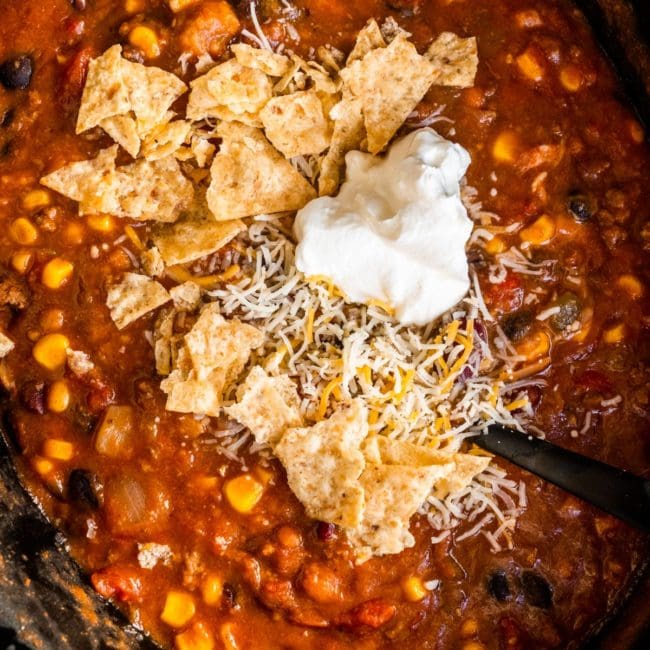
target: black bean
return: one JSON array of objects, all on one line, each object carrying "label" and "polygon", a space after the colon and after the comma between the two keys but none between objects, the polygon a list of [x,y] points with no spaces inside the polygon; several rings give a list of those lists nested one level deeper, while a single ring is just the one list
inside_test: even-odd
[{"label": "black bean", "polygon": [[507,337],[512,341],[516,342],[521,340],[525,335],[533,321],[533,316],[530,310],[521,310],[508,314],[503,317],[500,324]]},{"label": "black bean", "polygon": [[545,609],[549,609],[552,605],[552,590],[548,582],[544,578],[534,571],[524,571],[521,577],[521,582],[525,597],[527,602],[532,606]]},{"label": "black bean", "polygon": [[9,127],[11,124],[15,116],[15,112],[13,108],[7,108],[0,116],[0,127]]},{"label": "black bean", "polygon": [[0,82],[8,89],[26,89],[30,83],[33,71],[33,63],[31,57],[25,55],[21,55],[5,60],[0,66]]},{"label": "black bean", "polygon": [[568,207],[569,211],[577,221],[582,222],[588,221],[594,216],[596,209],[594,202],[590,198],[580,194],[573,194],[569,196],[568,203]]},{"label": "black bean", "polygon": [[487,587],[490,594],[499,601],[502,602],[506,601],[510,596],[510,591],[506,574],[504,571],[495,571],[489,578]]},{"label": "black bean", "polygon": [[72,5],[76,10],[81,12],[85,10],[87,5],[87,0],[70,0],[70,1]]},{"label": "black bean", "polygon": [[558,297],[556,305],[561,310],[550,318],[550,325],[557,331],[562,332],[568,328],[580,318],[581,308],[580,302],[577,296],[571,292],[566,292]]},{"label": "black bean", "polygon": [[25,406],[31,411],[40,415],[46,414],[45,386],[44,382],[29,381],[23,387],[21,393],[22,400]]},{"label": "black bean", "polygon": [[222,604],[226,609],[231,610],[235,608],[236,604],[236,593],[235,589],[233,585],[229,583],[224,583],[222,593]]},{"label": "black bean", "polygon": [[93,476],[88,470],[82,469],[75,469],[70,474],[68,478],[68,499],[78,504],[85,505],[95,509],[99,506],[99,502],[96,489],[95,480]]}]

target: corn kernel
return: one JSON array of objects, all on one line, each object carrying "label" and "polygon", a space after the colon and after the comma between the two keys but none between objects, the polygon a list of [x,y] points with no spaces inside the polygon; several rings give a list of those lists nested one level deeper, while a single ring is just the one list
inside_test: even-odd
[{"label": "corn kernel", "polygon": [[418,602],[424,599],[428,593],[421,579],[417,576],[410,576],[402,582],[402,591],[407,601],[412,602]]},{"label": "corn kernel", "polygon": [[67,410],[70,403],[70,391],[65,381],[61,380],[53,383],[48,390],[47,401],[48,408],[51,412],[58,413],[62,413]]},{"label": "corn kernel", "polygon": [[517,67],[523,75],[535,82],[541,81],[544,75],[544,71],[538,60],[536,55],[531,50],[527,50],[516,58]]},{"label": "corn kernel", "polygon": [[49,205],[51,201],[49,192],[42,189],[36,189],[31,191],[23,198],[22,205],[26,210],[33,211]]},{"label": "corn kernel", "polygon": [[460,631],[463,636],[467,637],[474,636],[478,631],[478,626],[477,621],[473,618],[469,618],[464,621],[461,627]]},{"label": "corn kernel", "polygon": [[555,221],[548,215],[544,214],[538,218],[535,222],[520,232],[520,237],[523,242],[532,245],[542,245],[548,242],[554,236],[556,229]]},{"label": "corn kernel", "polygon": [[195,614],[196,608],[194,601],[191,595],[185,592],[172,590],[167,593],[165,604],[161,616],[161,620],[172,627],[182,627],[188,623]]},{"label": "corn kernel", "polygon": [[203,600],[206,604],[211,606],[219,604],[221,600],[223,591],[223,581],[216,573],[209,573],[203,581],[201,588],[201,592]]},{"label": "corn kernel", "polygon": [[508,163],[514,162],[515,158],[516,158],[519,146],[518,139],[515,133],[508,131],[503,131],[496,139],[493,144],[492,151],[492,155],[497,162]]},{"label": "corn kernel", "polygon": [[84,242],[84,228],[81,222],[76,221],[68,224],[66,226],[64,234],[67,241],[74,245],[78,245]]},{"label": "corn kernel", "polygon": [[560,70],[560,81],[563,87],[570,92],[577,92],[582,87],[583,81],[583,76],[578,67],[572,64],[569,64]]},{"label": "corn kernel", "polygon": [[34,244],[37,240],[39,235],[38,230],[34,224],[28,219],[24,217],[20,217],[13,221],[9,228],[10,236],[18,243],[22,245],[29,245]]},{"label": "corn kernel", "polygon": [[175,645],[178,650],[214,650],[214,641],[211,635],[202,623],[195,623],[192,627],[185,631],[175,636]]},{"label": "corn kernel", "polygon": [[18,251],[12,255],[11,260],[11,264],[15,271],[21,274],[25,274],[30,268],[32,264],[33,260],[32,254],[27,251]]},{"label": "corn kernel", "polygon": [[114,228],[114,222],[113,218],[109,215],[105,214],[100,214],[96,215],[91,215],[87,217],[87,222],[89,227],[94,230],[100,232],[106,233],[111,232]]},{"label": "corn kernel", "polygon": [[190,6],[196,4],[199,0],[174,0],[176,1],[170,4],[172,9],[176,14],[184,10]]},{"label": "corn kernel", "polygon": [[547,355],[550,349],[550,340],[547,334],[541,330],[537,330],[528,336],[520,343],[516,347],[518,353],[524,356],[531,361]]},{"label": "corn kernel", "polygon": [[607,329],[603,332],[602,338],[604,342],[609,344],[613,344],[621,342],[624,338],[626,333],[626,327],[624,323],[620,323]]},{"label": "corn kernel", "polygon": [[225,495],[232,508],[243,514],[250,513],[261,498],[264,490],[263,485],[256,480],[249,474],[245,474],[230,480],[225,484],[224,489]]},{"label": "corn kernel", "polygon": [[494,255],[502,253],[506,250],[506,244],[502,237],[495,236],[485,244],[485,249],[488,254]]},{"label": "corn kernel", "polygon": [[71,460],[74,455],[74,445],[68,441],[52,438],[47,440],[43,443],[43,447],[42,451],[43,455],[54,460],[67,461]]},{"label": "corn kernel", "polygon": [[617,279],[617,283],[632,299],[636,300],[642,297],[644,292],[644,288],[640,280],[636,276],[629,274],[624,274]]},{"label": "corn kernel", "polygon": [[144,25],[138,25],[133,28],[129,34],[128,40],[131,45],[140,49],[144,54],[146,59],[152,59],[158,57],[160,54],[160,47],[158,38],[153,29]]},{"label": "corn kernel", "polygon": [[55,467],[54,463],[50,459],[40,456],[36,456],[31,459],[31,464],[34,469],[39,475],[44,476],[48,475],[54,471]]},{"label": "corn kernel", "polygon": [[56,370],[65,365],[67,358],[67,351],[69,347],[69,340],[63,335],[59,333],[51,333],[44,336],[39,339],[34,346],[32,352],[34,359],[41,365],[49,370]]},{"label": "corn kernel", "polygon": [[45,265],[42,274],[42,283],[47,287],[51,289],[58,289],[64,286],[69,279],[74,269],[74,267],[72,263],[62,258],[54,258]]},{"label": "corn kernel", "polygon": [[125,0],[124,8],[126,12],[131,13],[138,13],[144,11],[145,5],[144,0]]},{"label": "corn kernel", "polygon": [[629,120],[628,125],[629,132],[632,139],[636,144],[642,144],[645,140],[645,134],[644,130],[642,126],[638,121],[634,120]]}]

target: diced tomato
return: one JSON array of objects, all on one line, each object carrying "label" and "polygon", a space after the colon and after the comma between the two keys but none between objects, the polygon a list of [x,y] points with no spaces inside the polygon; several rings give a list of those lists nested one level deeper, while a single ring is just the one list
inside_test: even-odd
[{"label": "diced tomato", "polygon": [[385,624],[393,618],[396,612],[396,607],[383,599],[379,598],[364,602],[339,617],[336,621],[338,625],[345,627],[356,627],[367,626],[376,629]]},{"label": "diced tomato", "polygon": [[503,282],[496,284],[489,284],[482,288],[484,299],[488,308],[495,311],[504,312],[514,311],[518,309],[522,306],[524,293],[521,281],[515,274],[508,272]]},{"label": "diced tomato", "polygon": [[140,578],[134,569],[129,567],[111,566],[96,572],[91,575],[91,581],[96,591],[105,598],[114,598],[120,601],[127,602],[139,601],[142,596],[142,586]]},{"label": "diced tomato", "polygon": [[612,385],[609,379],[602,373],[598,371],[589,369],[577,376],[575,380],[575,385],[584,390],[603,394],[612,391]]}]

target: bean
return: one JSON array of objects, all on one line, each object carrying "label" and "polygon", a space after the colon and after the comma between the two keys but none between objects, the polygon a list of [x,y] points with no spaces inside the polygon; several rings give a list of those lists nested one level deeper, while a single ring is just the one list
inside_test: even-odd
[{"label": "bean", "polygon": [[525,335],[529,329],[533,319],[532,313],[528,310],[522,310],[508,314],[501,319],[501,326],[504,332],[509,339],[514,342],[520,341]]},{"label": "bean", "polygon": [[43,415],[46,411],[45,386],[44,382],[37,382],[33,381],[25,384],[22,390],[22,400],[25,406],[31,411],[40,415]]},{"label": "bean", "polygon": [[594,215],[596,211],[596,207],[593,201],[587,196],[580,194],[573,194],[569,196],[568,203],[568,210],[578,222],[585,222],[590,220]]},{"label": "bean", "polygon": [[31,57],[25,55],[21,55],[6,60],[0,66],[0,82],[6,88],[11,90],[16,89],[26,89],[30,83],[33,71],[33,63]]},{"label": "bean", "polygon": [[549,609],[552,605],[552,590],[545,578],[533,571],[524,571],[521,577],[521,582],[526,600],[532,606],[544,609]]},{"label": "bean", "polygon": [[82,12],[86,10],[87,4],[87,0],[70,0],[71,5],[78,11]]},{"label": "bean", "polygon": [[495,572],[489,577],[487,587],[490,594],[499,601],[502,602],[506,601],[510,596],[510,591],[507,577],[505,572],[500,570]]},{"label": "bean", "polygon": [[85,505],[95,509],[99,506],[99,502],[97,494],[93,475],[88,470],[82,469],[75,469],[70,474],[68,480],[68,497],[70,501]]},{"label": "bean", "polygon": [[0,116],[0,127],[9,127],[11,124],[15,116],[15,112],[13,108],[7,108]]},{"label": "bean", "polygon": [[325,542],[331,541],[335,537],[336,531],[336,526],[333,524],[325,522],[318,522],[317,527],[317,535],[319,540]]},{"label": "bean", "polygon": [[233,610],[236,605],[236,591],[233,585],[229,583],[224,583],[223,587],[222,596],[222,603],[226,610]]},{"label": "bean", "polygon": [[581,312],[581,308],[579,300],[576,295],[571,292],[566,292],[559,296],[557,303],[560,311],[550,318],[550,322],[552,327],[557,331],[562,332],[571,326],[579,317]]}]

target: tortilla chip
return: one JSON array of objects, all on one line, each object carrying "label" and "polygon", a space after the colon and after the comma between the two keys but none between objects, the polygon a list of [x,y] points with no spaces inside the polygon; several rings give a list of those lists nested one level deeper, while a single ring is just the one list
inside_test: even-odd
[{"label": "tortilla chip", "polygon": [[140,260],[142,267],[146,274],[152,277],[158,277],[163,275],[165,271],[165,264],[159,251],[155,246],[141,253]]},{"label": "tortilla chip", "polygon": [[0,332],[0,358],[4,358],[6,356],[14,349],[15,345],[13,341],[3,333]]},{"label": "tortilla chip", "polygon": [[[114,116],[128,116],[131,111],[135,114],[135,125],[138,136],[142,138],[157,125],[165,121],[165,115],[171,104],[188,89],[183,82],[173,74],[159,68],[135,63],[121,57],[121,45],[114,45],[99,57],[91,61],[82,97],[76,128],[76,132],[80,133]],[[107,132],[121,144],[125,142],[125,147],[130,153],[135,150],[132,129],[124,121],[120,126],[114,122],[108,122]]]},{"label": "tortilla chip", "polygon": [[120,45],[114,45],[105,52],[101,56],[90,61],[79,110],[76,127],[76,134],[81,133],[99,124],[103,120],[112,116],[126,114],[131,108],[127,86],[123,79],[122,58],[121,53],[122,49]]},{"label": "tortilla chip", "polygon": [[217,132],[224,140],[211,166],[211,182],[207,192],[208,205],[215,218],[221,221],[265,213],[299,210],[317,194],[307,181],[267,140],[259,130],[236,123],[221,123]]},{"label": "tortilla chip", "polygon": [[307,428],[287,429],[274,450],[286,469],[289,486],[304,506],[307,514],[315,519],[338,524],[353,529],[361,523],[364,506],[364,493],[359,481],[365,462],[359,447],[368,432],[367,411],[361,400],[355,400],[347,406],[336,411],[327,419]]},{"label": "tortilla chip", "polygon": [[190,131],[191,125],[190,121],[180,120],[175,121],[162,124],[154,128],[147,136],[142,144],[142,156],[149,161],[155,161],[173,154],[185,141]]},{"label": "tortilla chip", "polygon": [[187,86],[175,75],[160,68],[152,66],[146,66],[123,59],[122,63],[125,81],[128,89],[130,106],[135,115],[137,129],[141,139],[151,132],[155,126],[168,121],[168,110],[175,100],[187,91]]},{"label": "tortilla chip", "polygon": [[354,96],[361,101],[364,122],[368,136],[368,150],[374,154],[380,152],[388,143],[426,93],[433,81],[436,69],[431,62],[417,53],[416,47],[402,36],[398,36],[386,47],[372,50],[361,60],[355,61],[341,72],[341,77]]},{"label": "tortilla chip", "polygon": [[194,196],[193,184],[184,176],[176,159],[172,156],[152,162],[140,159],[129,165],[117,169],[117,180],[119,188],[119,210],[112,212],[140,220],[153,220],[163,222],[175,222],[181,213],[189,207]]},{"label": "tortilla chip", "polygon": [[213,68],[206,74],[191,82],[191,91],[186,113],[188,119],[196,121],[207,118],[214,117],[226,120],[254,121],[258,113],[272,96],[272,87],[269,77],[259,70],[242,66],[236,59],[231,59]]},{"label": "tortilla chip", "polygon": [[333,132],[329,149],[322,161],[318,182],[319,196],[332,195],[336,193],[341,181],[341,172],[344,164],[345,156],[351,150],[359,149],[365,136],[365,131],[363,117],[361,109],[362,105],[360,100],[352,97],[349,91],[344,90],[342,100],[330,111],[330,116],[334,121]]},{"label": "tortilla chip", "polygon": [[476,475],[484,471],[491,462],[491,458],[487,456],[478,456],[469,454],[457,453],[452,456],[455,464],[454,471],[446,477],[437,482],[436,487],[436,495],[440,498],[444,498],[448,495],[462,490],[468,486]]},{"label": "tortilla chip", "polygon": [[372,17],[360,31],[357,36],[355,44],[347,59],[347,66],[355,61],[363,58],[372,50],[385,47],[386,43],[376,20]]},{"label": "tortilla chip", "polygon": [[119,208],[117,193],[117,179],[114,162],[119,148],[115,145],[106,149],[101,150],[94,159],[69,164],[42,178],[40,182],[47,187],[71,199],[79,202],[79,214],[96,213],[116,213]]},{"label": "tortilla chip", "polygon": [[203,168],[210,164],[216,151],[216,147],[207,139],[197,135],[193,135],[190,144],[191,151],[196,161],[198,167]]},{"label": "tortilla chip", "polygon": [[376,435],[367,439],[364,449],[364,455],[368,461],[377,464],[400,465],[407,465],[415,467],[430,465],[442,465],[452,463],[455,455],[432,449],[405,441],[395,440],[382,435]]},{"label": "tortilla chip", "polygon": [[99,122],[99,126],[116,142],[126,150],[133,158],[137,157],[140,150],[140,138],[138,134],[135,121],[132,117],[125,115],[117,115],[105,119]]},{"label": "tortilla chip", "polygon": [[225,412],[233,419],[246,426],[251,431],[257,443],[273,446],[280,438],[287,428],[302,426],[303,422],[300,412],[300,401],[295,384],[288,375],[270,376],[259,366],[255,366],[250,371],[244,383],[237,391],[237,403],[225,408]]},{"label": "tortilla chip", "polygon": [[110,314],[118,329],[122,329],[145,314],[159,307],[171,299],[166,289],[159,283],[145,275],[128,272],[124,274],[122,281],[110,287],[108,291],[106,303],[110,311]]},{"label": "tortilla chip", "polygon": [[192,311],[199,306],[201,299],[201,289],[199,285],[191,281],[187,281],[170,289],[169,292],[176,308],[179,310],[188,311]]},{"label": "tortilla chip", "polygon": [[302,91],[274,98],[269,101],[259,114],[267,137],[274,146],[287,158],[291,158],[295,156],[318,154],[328,147],[330,140],[330,126],[323,109],[323,105],[316,91]]},{"label": "tortilla chip", "polygon": [[445,476],[453,469],[453,464],[416,467],[405,465],[383,465],[368,463],[359,480],[365,495],[365,507],[362,520],[358,526],[348,532],[349,541],[356,547],[358,557],[361,562],[372,555],[380,555],[396,553],[413,546],[415,541],[409,530],[410,518],[425,501],[436,481]]},{"label": "tortilla chip", "polygon": [[169,307],[161,310],[156,320],[153,331],[154,349],[154,354],[156,370],[159,375],[169,375],[172,368],[172,341],[176,312],[174,308]]},{"label": "tortilla chip", "polygon": [[[325,68],[317,62],[312,60],[308,61],[292,53],[291,58],[297,66],[297,70],[301,71],[311,82],[311,88],[319,92],[327,94],[332,94],[337,93],[340,89],[340,82],[333,80],[326,68]],[[300,83],[299,86],[303,86],[299,89],[304,89],[304,84]],[[296,81],[295,75],[293,80]]]},{"label": "tortilla chip", "polygon": [[256,48],[244,43],[237,43],[229,46],[236,59],[241,65],[250,68],[257,69],[270,76],[281,77],[287,73],[291,67],[291,62],[289,58],[283,55],[264,49]]},{"label": "tortilla chip", "polygon": [[237,379],[248,360],[252,350],[263,343],[263,335],[259,330],[236,319],[226,321],[220,313],[217,303],[211,303],[204,306],[198,319],[190,331],[186,334],[174,364],[174,368],[170,375],[161,383],[161,388],[167,395],[166,409],[179,412],[203,414],[215,416],[220,414],[224,389]]},{"label": "tortilla chip", "polygon": [[219,250],[245,229],[245,224],[239,220],[220,222],[202,220],[184,219],[171,226],[162,227],[153,233],[152,238],[166,264],[170,265],[184,264],[209,255]]},{"label": "tortilla chip", "polygon": [[464,88],[473,86],[478,66],[477,42],[475,37],[467,38],[462,38],[451,32],[443,32],[432,42],[424,56],[434,64],[435,72],[433,79],[433,84],[438,85]]}]

